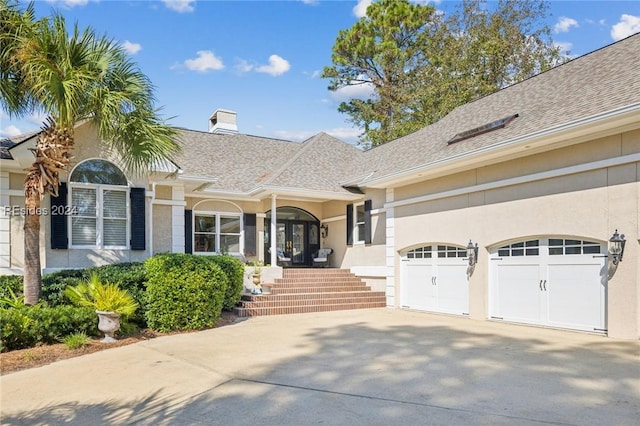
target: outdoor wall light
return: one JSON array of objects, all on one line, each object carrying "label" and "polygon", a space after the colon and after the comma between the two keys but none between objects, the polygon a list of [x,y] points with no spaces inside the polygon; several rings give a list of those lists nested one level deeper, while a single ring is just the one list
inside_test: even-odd
[{"label": "outdoor wall light", "polygon": [[617,228],[609,241],[609,254],[611,255],[611,259],[612,263],[616,266],[622,261],[625,247],[626,241],[624,234],[619,234]]},{"label": "outdoor wall light", "polygon": [[327,224],[322,224],[320,228],[321,230],[321,237],[323,238],[327,238],[329,233],[329,229]]},{"label": "outdoor wall light", "polygon": [[467,255],[469,263],[469,266],[474,266],[477,262],[478,256],[478,252],[479,248],[477,243],[474,245],[471,240],[470,240],[467,246]]}]

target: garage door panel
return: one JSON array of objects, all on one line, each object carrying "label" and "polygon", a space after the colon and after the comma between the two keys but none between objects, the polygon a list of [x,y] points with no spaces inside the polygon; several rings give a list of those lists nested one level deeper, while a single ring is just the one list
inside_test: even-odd
[{"label": "garage door panel", "polygon": [[436,288],[433,284],[433,268],[431,265],[413,264],[405,264],[405,268],[402,304],[407,307],[417,309],[431,309],[435,307]]},{"label": "garage door panel", "polygon": [[603,311],[605,291],[602,281],[603,264],[566,264],[562,265],[554,264],[548,266],[548,281],[547,285],[548,297],[548,312],[549,324],[557,326],[591,331],[605,328]]},{"label": "garage door panel", "polygon": [[468,287],[468,283],[466,275],[467,265],[465,263],[456,265],[438,265],[437,270],[437,290],[438,310],[443,312],[457,314],[467,314],[469,310],[469,304],[468,300],[469,296]]},{"label": "garage door panel", "polygon": [[525,322],[538,322],[541,314],[540,284],[540,266],[528,264],[510,265],[501,265],[496,266],[497,271],[496,282],[496,311],[494,316],[501,317],[506,320],[520,321]]}]

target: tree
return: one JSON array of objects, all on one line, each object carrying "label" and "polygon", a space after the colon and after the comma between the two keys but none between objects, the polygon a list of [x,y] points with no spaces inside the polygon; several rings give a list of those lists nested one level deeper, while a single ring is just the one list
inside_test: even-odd
[{"label": "tree", "polygon": [[58,14],[38,20],[34,18],[33,3],[22,12],[17,3],[0,0],[0,48],[0,104],[12,116],[20,116],[40,110],[48,115],[37,140],[34,152],[35,159],[25,178],[24,269],[24,291],[26,304],[35,304],[39,300],[41,287],[40,247],[39,243],[41,202],[46,194],[57,195],[60,174],[67,171],[74,143],[74,126],[79,122],[85,120],[95,125],[100,137],[119,157],[125,168],[132,173],[139,174],[160,161],[171,158],[180,148],[175,140],[176,130],[162,122],[154,105],[153,86],[118,43],[104,36],[99,36],[90,28],[80,31],[77,24],[68,33],[64,17]]},{"label": "tree", "polygon": [[366,100],[352,99],[339,105],[339,111],[348,114],[353,123],[363,128],[362,142],[365,146],[382,144],[417,130],[440,119],[456,107],[532,76],[558,64],[562,59],[557,48],[553,46],[548,26],[541,24],[547,12],[547,4],[540,0],[500,0],[489,9],[485,0],[463,0],[455,13],[446,16],[427,5],[411,4],[406,0],[384,0],[370,4],[367,14],[349,29],[340,31],[333,49],[332,59],[333,65],[324,68],[323,77],[331,79],[329,89],[334,91],[349,86],[368,84],[373,88],[373,96]]}]

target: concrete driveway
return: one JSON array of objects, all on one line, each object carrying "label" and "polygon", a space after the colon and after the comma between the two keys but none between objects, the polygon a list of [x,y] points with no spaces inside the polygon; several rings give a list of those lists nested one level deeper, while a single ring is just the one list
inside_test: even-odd
[{"label": "concrete driveway", "polygon": [[638,425],[640,417],[640,342],[614,340],[605,337],[398,310],[378,309],[253,318],[233,325],[207,331],[160,338],[60,362],[47,366],[0,377],[2,425],[70,424],[87,425],[124,424],[157,425],[277,425],[516,424]]}]

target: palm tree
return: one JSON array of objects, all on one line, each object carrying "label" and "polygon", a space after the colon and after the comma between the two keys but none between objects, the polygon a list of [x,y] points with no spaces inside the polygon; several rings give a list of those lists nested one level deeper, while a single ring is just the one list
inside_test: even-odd
[{"label": "palm tree", "polygon": [[39,235],[40,231],[40,205],[45,194],[57,195],[60,173],[67,171],[74,143],[74,126],[81,121],[88,121],[94,124],[101,139],[120,157],[125,168],[132,173],[140,173],[161,161],[171,158],[180,149],[175,140],[176,130],[161,121],[154,103],[153,86],[118,43],[104,36],[99,36],[90,28],[80,31],[77,24],[68,33],[64,17],[58,14],[38,20],[34,18],[33,2],[24,11],[20,11],[17,2],[0,1],[0,103],[11,116],[20,116],[40,110],[48,115],[40,133],[34,151],[35,159],[25,178],[24,267],[24,292],[26,305],[38,303],[41,290],[41,277]]}]

